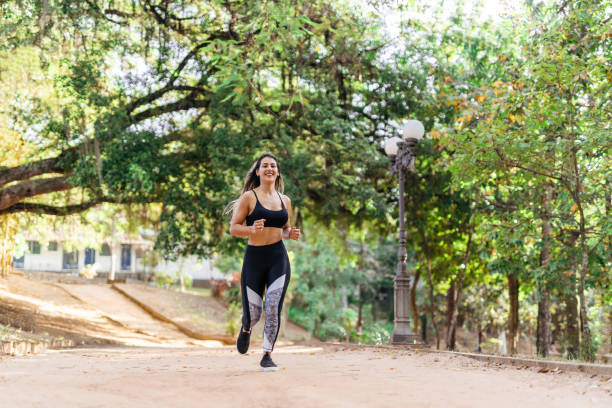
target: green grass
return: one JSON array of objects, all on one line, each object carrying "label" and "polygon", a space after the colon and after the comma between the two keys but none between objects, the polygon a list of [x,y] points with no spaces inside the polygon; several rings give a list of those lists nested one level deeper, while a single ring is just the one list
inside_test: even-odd
[{"label": "green grass", "polygon": [[42,335],[37,335],[14,328],[13,327],[0,324],[0,342],[19,342],[26,341],[34,343],[39,342],[47,341],[49,340],[48,336]]}]

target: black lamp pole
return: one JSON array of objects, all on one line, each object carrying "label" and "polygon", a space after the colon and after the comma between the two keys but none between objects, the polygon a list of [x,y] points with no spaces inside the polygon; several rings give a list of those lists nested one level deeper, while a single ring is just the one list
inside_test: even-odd
[{"label": "black lamp pole", "polygon": [[399,219],[400,229],[399,234],[398,265],[395,279],[394,280],[394,328],[391,337],[391,344],[417,344],[421,343],[419,336],[414,333],[410,326],[410,304],[409,300],[410,284],[410,278],[406,271],[406,260],[407,256],[405,248],[406,244],[404,214],[404,192],[405,176],[408,172],[414,173],[415,146],[419,140],[415,138],[408,138],[404,141],[398,142],[398,150],[396,155],[390,156],[391,166],[391,174],[399,174]]}]

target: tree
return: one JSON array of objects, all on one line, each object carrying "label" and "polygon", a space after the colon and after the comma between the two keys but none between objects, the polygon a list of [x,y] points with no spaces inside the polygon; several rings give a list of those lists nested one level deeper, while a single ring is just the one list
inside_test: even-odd
[{"label": "tree", "polygon": [[[0,161],[2,165],[0,169],[19,165],[23,158],[33,154],[35,147],[26,133],[11,121],[11,109],[25,109],[27,98],[49,98],[51,91],[51,87],[45,84],[45,80],[52,81],[51,75],[46,75],[39,63],[40,52],[35,47],[23,47],[13,51],[9,58],[9,53],[5,51],[0,51],[0,100],[5,101],[0,109]],[[24,219],[17,214],[5,214],[0,216],[0,276],[6,278],[11,268],[15,243],[14,237]],[[31,77],[41,78],[41,82],[33,86],[30,81]],[[16,92],[23,97],[18,99],[13,97]],[[24,68],[28,72],[28,76],[23,74]]]},{"label": "tree", "polygon": [[[58,72],[55,90],[59,104],[50,104],[44,99],[29,99],[35,107],[32,112],[15,111],[12,121],[31,128],[35,122],[40,124],[33,136],[38,148],[15,165],[0,169],[0,214],[30,213],[64,215],[80,212],[102,203],[162,203],[162,209],[157,247],[170,257],[188,253],[209,254],[212,248],[229,249],[238,242],[227,237],[221,211],[238,193],[238,182],[256,155],[270,149],[279,155],[295,207],[328,219],[344,214],[357,220],[365,215],[383,218],[386,200],[380,198],[385,187],[375,180],[385,178],[386,162],[379,149],[380,128],[406,112],[407,106],[390,104],[382,88],[400,89],[413,78],[382,65],[378,58],[385,45],[373,34],[377,28],[368,19],[331,2],[211,2],[91,1],[77,3],[60,0],[7,2],[1,7],[19,10],[11,25],[26,27],[3,37],[5,48],[37,43]],[[64,202],[58,192],[79,191]],[[57,49],[65,50],[62,56],[51,51]]]},{"label": "tree", "polygon": [[[604,109],[609,96],[603,53],[609,43],[604,32],[605,7],[598,1],[582,1],[533,10],[534,21],[530,32],[518,32],[523,49],[517,58],[507,58],[507,72],[482,93],[471,106],[481,106],[462,118],[463,137],[458,144],[458,152],[465,164],[461,169],[469,171],[485,168],[506,174],[518,174],[504,188],[522,185],[526,196],[536,200],[505,203],[522,211],[515,214],[530,222],[542,222],[542,242],[549,243],[546,225],[551,216],[555,218],[556,236],[564,243],[561,260],[541,262],[540,288],[545,290],[551,266],[570,268],[567,276],[557,275],[565,280],[566,302],[570,318],[576,309],[576,293],[580,299],[580,324],[583,358],[594,360],[594,351],[590,336],[585,290],[589,283],[588,272],[598,275],[595,254],[605,238],[608,221],[601,205],[604,201],[602,185],[610,176],[605,153],[609,144],[609,134],[595,123],[609,122],[610,114]],[[532,202],[543,203],[535,206],[536,212],[524,211]],[[552,186],[553,206],[546,200]],[[543,201],[533,191],[545,192]],[[567,327],[572,327],[574,319],[569,319]],[[575,352],[568,348],[570,357],[575,357]],[[545,249],[542,258],[547,259]]]},{"label": "tree", "polygon": [[[424,274],[428,288],[428,309],[438,347],[440,342],[440,331],[437,325],[436,308],[434,293],[438,283],[450,280],[454,282],[455,267],[463,262],[463,254],[451,243],[460,241],[469,228],[470,206],[466,191],[452,186],[451,173],[445,169],[445,163],[448,159],[448,151],[435,140],[427,138],[419,143],[416,154],[415,173],[408,178],[406,186],[407,198],[406,208],[407,226],[409,234],[409,252],[416,254],[415,273],[411,289],[411,298],[413,329],[415,333],[419,332],[419,315],[416,294],[421,274]],[[453,303],[456,295],[453,289]],[[434,130],[433,136],[437,136]]]}]

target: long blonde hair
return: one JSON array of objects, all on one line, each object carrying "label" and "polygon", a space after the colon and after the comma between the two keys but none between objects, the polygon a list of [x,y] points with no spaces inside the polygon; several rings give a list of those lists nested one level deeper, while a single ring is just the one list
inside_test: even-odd
[{"label": "long blonde hair", "polygon": [[[275,182],[275,190],[282,194],[284,191],[284,181],[282,176],[277,158],[272,153],[264,153],[258,158],[247,173],[242,191],[240,196],[249,191],[261,185],[260,177],[259,177],[256,172],[259,168],[263,159],[269,157],[276,161],[278,176]],[[238,205],[240,197],[239,198],[230,202],[226,207],[224,211],[224,215],[234,212]]]}]

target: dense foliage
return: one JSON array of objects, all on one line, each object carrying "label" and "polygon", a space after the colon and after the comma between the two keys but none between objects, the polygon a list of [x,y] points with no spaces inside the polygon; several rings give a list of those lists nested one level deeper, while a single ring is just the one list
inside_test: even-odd
[{"label": "dense foliage", "polygon": [[[407,104],[388,106],[384,88],[404,89],[410,80],[377,63],[384,46],[367,20],[340,5],[324,2],[278,2],[94,1],[78,3],[58,0],[41,2],[9,2],[2,5],[6,20],[3,46],[8,50],[37,45],[42,51],[39,63],[54,69],[54,98],[16,96],[27,101],[10,109],[12,127],[28,129],[28,138],[38,146],[32,154],[23,157],[18,165],[1,169],[0,214],[27,212],[62,215],[82,211],[99,203],[163,203],[157,246],[169,257],[190,253],[209,254],[212,248],[226,247],[226,220],[221,216],[224,206],[240,192],[240,181],[256,155],[272,150],[279,157],[295,207],[328,219],[340,216],[355,220],[374,217],[383,219],[386,203],[385,162],[378,146],[389,120],[407,114]],[[79,190],[79,197],[58,203],[49,193]],[[60,177],[39,177],[59,173]]]}]

